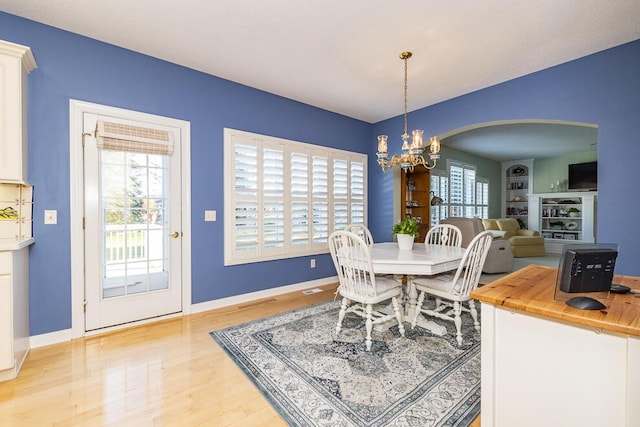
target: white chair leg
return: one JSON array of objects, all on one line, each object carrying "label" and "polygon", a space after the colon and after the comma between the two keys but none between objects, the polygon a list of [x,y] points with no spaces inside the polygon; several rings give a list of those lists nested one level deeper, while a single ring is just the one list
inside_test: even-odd
[{"label": "white chair leg", "polygon": [[458,345],[462,345],[463,339],[462,340],[461,327],[462,322],[461,319],[461,314],[462,310],[461,307],[461,303],[458,301],[454,301],[453,307],[454,315],[454,323],[456,327],[456,339],[458,343]]},{"label": "white chair leg", "polygon": [[418,298],[414,312],[414,314],[411,325],[412,325],[412,329],[414,329],[417,323],[418,316],[421,314],[422,306],[423,303],[426,295],[424,291],[423,291],[419,294]]},{"label": "white chair leg", "polygon": [[344,318],[346,313],[347,308],[349,304],[349,300],[347,298],[343,298],[342,301],[341,308],[338,315],[338,322],[336,328],[336,335],[340,333],[341,332],[342,324]]},{"label": "white chair leg", "polygon": [[435,308],[436,310],[440,307],[442,303],[442,299],[438,297],[435,297]]},{"label": "white chair leg", "polygon": [[372,304],[367,304],[366,309],[366,319],[365,323],[366,329],[366,351],[370,351],[372,345],[372,341],[371,336],[373,327],[372,312]]},{"label": "white chair leg", "polygon": [[476,331],[480,332],[480,324],[478,320],[478,313],[476,307],[475,301],[473,300],[469,300],[468,302],[469,306],[469,310],[472,318],[474,322],[474,327]]},{"label": "white chair leg", "polygon": [[400,305],[397,298],[393,297],[395,298],[392,298],[392,302],[394,310],[398,324],[399,331],[402,337],[406,336],[405,335],[405,331],[403,323],[403,318],[401,310]]}]

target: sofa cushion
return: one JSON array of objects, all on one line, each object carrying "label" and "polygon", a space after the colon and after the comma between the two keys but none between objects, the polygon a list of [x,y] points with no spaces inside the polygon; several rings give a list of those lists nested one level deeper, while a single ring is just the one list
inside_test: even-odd
[{"label": "sofa cushion", "polygon": [[499,230],[496,220],[492,219],[483,219],[482,222],[485,230]]},{"label": "sofa cushion", "polygon": [[504,238],[508,239],[516,235],[517,231],[520,227],[516,219],[497,219],[496,222],[498,226],[499,230],[506,232]]},{"label": "sofa cushion", "polygon": [[544,246],[544,240],[542,237],[526,236],[514,236],[509,239],[512,246],[523,246],[540,245]]}]

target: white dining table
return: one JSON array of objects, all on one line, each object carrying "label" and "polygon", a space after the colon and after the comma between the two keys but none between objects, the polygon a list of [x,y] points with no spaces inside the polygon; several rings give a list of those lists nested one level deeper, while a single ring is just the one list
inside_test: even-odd
[{"label": "white dining table", "polygon": [[[370,252],[374,273],[379,274],[388,274],[410,276],[429,276],[457,269],[465,252],[464,248],[432,244],[414,243],[412,250],[400,250],[398,244],[393,242],[375,243],[370,248]],[[417,292],[411,281],[407,280],[407,303],[405,307],[405,319],[412,321],[415,313],[417,302]],[[421,316],[418,319],[418,325],[427,329],[433,333],[441,336],[446,333],[447,328]]]},{"label": "white dining table", "polygon": [[428,275],[433,275],[452,270],[457,268],[465,252],[464,248],[432,244],[414,243],[412,250],[403,250],[399,249],[397,243],[391,242],[373,244],[370,248],[370,253],[375,274],[381,274]]}]

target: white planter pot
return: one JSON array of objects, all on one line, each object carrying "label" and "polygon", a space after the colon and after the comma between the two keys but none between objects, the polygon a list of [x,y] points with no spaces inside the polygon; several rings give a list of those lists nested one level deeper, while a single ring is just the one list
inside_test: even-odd
[{"label": "white planter pot", "polygon": [[412,250],[413,245],[414,241],[414,237],[412,235],[404,234],[397,234],[396,237],[397,235],[398,246],[400,250]]}]

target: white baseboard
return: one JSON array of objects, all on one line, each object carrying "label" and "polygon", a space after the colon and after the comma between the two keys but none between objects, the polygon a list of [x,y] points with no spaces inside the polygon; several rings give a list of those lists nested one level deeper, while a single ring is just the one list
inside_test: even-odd
[{"label": "white baseboard", "polygon": [[[319,286],[327,285],[338,282],[337,276],[334,276],[300,283],[282,286],[265,290],[213,300],[191,305],[190,310],[191,314],[207,311],[241,303],[245,303],[259,299],[266,298],[297,291],[302,291]],[[29,340],[30,348],[36,348],[73,340],[73,333],[72,329],[66,329],[49,333],[31,336]],[[148,319],[153,322],[156,319]]]},{"label": "white baseboard", "polygon": [[36,348],[50,345],[72,340],[73,338],[72,329],[67,329],[49,333],[31,336],[29,341],[30,345],[30,348]]},{"label": "white baseboard", "polygon": [[250,293],[244,294],[199,303],[191,306],[191,313],[197,313],[225,307],[238,304],[250,302],[256,300],[275,296],[296,291],[303,291],[307,289],[339,282],[338,281],[338,276],[324,278],[295,284],[278,287]]}]

